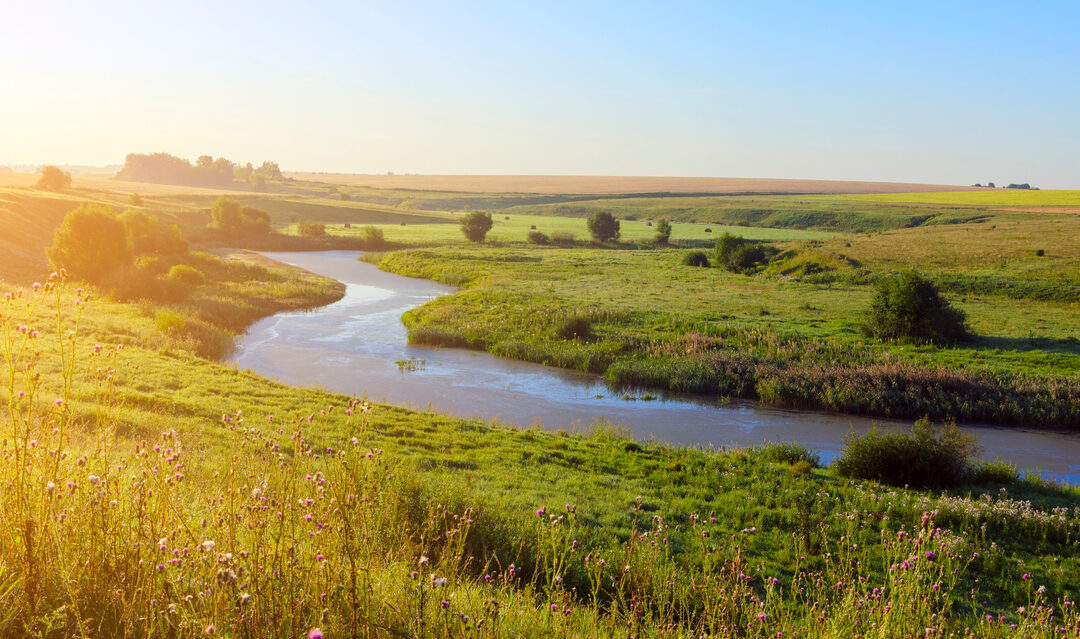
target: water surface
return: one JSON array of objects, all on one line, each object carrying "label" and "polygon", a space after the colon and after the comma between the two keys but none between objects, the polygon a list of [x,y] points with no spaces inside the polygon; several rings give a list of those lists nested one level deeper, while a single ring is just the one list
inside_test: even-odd
[{"label": "water surface", "polygon": [[[598,376],[502,358],[465,349],[410,346],[400,318],[405,311],[457,289],[439,283],[382,272],[375,266],[358,260],[355,250],[299,253],[262,253],[266,256],[346,283],[346,294],[340,301],[311,311],[287,311],[256,322],[239,341],[232,360],[241,366],[292,385],[317,386],[386,403],[522,425],[541,424],[545,429],[589,427],[598,417],[629,427],[637,439],[657,439],[680,445],[745,446],[770,441],[798,441],[820,452],[826,462],[841,450],[844,437],[852,431],[863,432],[876,423],[888,428],[906,428],[909,423],[814,412],[776,409],[749,402],[730,404],[690,395],[652,391],[657,401],[626,400],[622,389],[611,388]],[[1001,458],[1049,477],[1080,483],[1080,435],[1007,428],[964,426],[967,431],[975,434],[987,459]]]}]

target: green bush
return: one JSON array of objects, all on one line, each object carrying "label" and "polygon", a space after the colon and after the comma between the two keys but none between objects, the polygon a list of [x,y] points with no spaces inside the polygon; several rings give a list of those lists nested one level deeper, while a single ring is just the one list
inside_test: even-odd
[{"label": "green bush", "polygon": [[978,451],[973,437],[965,434],[953,423],[936,428],[926,418],[916,421],[910,433],[898,433],[884,432],[876,427],[864,435],[851,434],[846,440],[846,449],[833,464],[834,470],[842,477],[872,480],[891,485],[925,488],[942,488],[956,485],[971,477],[973,457]]},{"label": "green bush", "polygon": [[710,263],[708,257],[704,251],[696,250],[688,252],[684,255],[682,261],[683,265],[698,267],[709,267]]},{"label": "green bush", "polygon": [[179,312],[169,309],[156,311],[154,319],[156,328],[162,333],[169,335],[178,335],[183,331],[186,326],[186,318]]},{"label": "green bush", "polygon": [[974,483],[983,484],[998,484],[1007,485],[1015,483],[1020,479],[1020,474],[1016,465],[1005,461],[998,460],[990,462],[986,462],[976,465],[973,470],[971,479]]},{"label": "green bush", "polygon": [[966,315],[962,310],[953,308],[940,294],[934,284],[911,270],[896,277],[883,280],[878,286],[862,328],[864,335],[887,340],[896,340],[915,343],[952,342],[967,338]]},{"label": "green bush", "polygon": [[660,245],[665,245],[669,243],[671,232],[672,234],[672,227],[669,221],[665,219],[661,219],[656,223],[655,232],[655,242]]},{"label": "green bush", "polygon": [[461,229],[466,238],[473,242],[480,243],[484,241],[493,224],[490,214],[479,211],[475,211],[462,217],[460,221]]},{"label": "green bush", "polygon": [[60,227],[55,231],[52,245],[47,251],[50,262],[56,269],[63,268],[74,278],[97,284],[102,283],[118,275],[132,263],[132,253],[124,226],[112,209],[101,205],[83,204],[66,215]]},{"label": "green bush", "polygon": [[363,238],[365,249],[377,249],[385,246],[385,236],[383,230],[374,226],[368,225],[363,228],[361,237]]},{"label": "green bush", "polygon": [[527,236],[528,242],[537,245],[548,245],[551,239],[545,233],[538,231],[530,231]]},{"label": "green bush", "polygon": [[176,264],[170,268],[165,279],[182,283],[191,286],[200,286],[204,284],[206,280],[205,275],[197,269],[187,264]]},{"label": "green bush", "polygon": [[578,339],[586,339],[592,336],[592,323],[590,318],[584,316],[576,315],[564,319],[559,322],[556,327],[555,332],[558,337],[565,340]]},{"label": "green bush", "polygon": [[550,234],[550,239],[553,244],[566,245],[572,245],[576,240],[576,239],[573,233],[569,231],[555,231]]},{"label": "green bush", "polygon": [[729,233],[724,233],[717,240],[714,246],[714,255],[717,265],[730,271],[743,273],[754,270],[767,263],[774,257],[779,254],[779,250],[769,245],[758,242],[751,242],[740,237],[734,236]]},{"label": "green bush", "polygon": [[311,238],[325,237],[326,233],[325,224],[313,222],[300,222],[297,226],[297,231],[300,236]]},{"label": "green bush", "polygon": [[264,211],[248,206],[244,206],[234,199],[222,197],[215,201],[211,209],[211,227],[227,234],[235,235],[248,234],[264,234],[270,232],[270,215]]},{"label": "green bush", "polygon": [[620,235],[620,222],[611,213],[604,211],[597,211],[588,219],[588,228],[592,237],[595,242],[602,243],[610,241],[617,241]]},{"label": "green bush", "polygon": [[770,442],[757,449],[762,459],[773,462],[790,464],[803,463],[807,464],[812,468],[820,467],[820,456],[812,450],[800,444],[792,442]]}]

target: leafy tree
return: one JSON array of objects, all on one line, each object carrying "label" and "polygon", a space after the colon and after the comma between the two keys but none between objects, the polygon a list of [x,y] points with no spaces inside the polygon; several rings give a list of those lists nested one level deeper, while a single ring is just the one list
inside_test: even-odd
[{"label": "leafy tree", "polygon": [[53,268],[65,268],[72,277],[96,284],[102,283],[117,275],[132,263],[132,254],[124,226],[111,208],[92,204],[84,204],[66,215],[60,227],[55,231],[52,245],[46,250]]},{"label": "leafy tree", "polygon": [[70,172],[65,172],[55,166],[47,165],[42,168],[40,177],[36,185],[37,188],[48,190],[57,191],[70,186],[72,179]]},{"label": "leafy tree", "polygon": [[952,342],[967,338],[966,315],[962,310],[954,308],[942,297],[933,283],[912,271],[906,271],[898,276],[883,281],[878,285],[862,329],[865,335],[882,339],[919,343],[942,342]]},{"label": "leafy tree", "polygon": [[604,211],[597,211],[592,215],[588,221],[588,227],[591,235],[594,241],[600,243],[609,241],[618,240],[620,233],[620,222],[611,213]]},{"label": "leafy tree", "polygon": [[669,221],[665,219],[660,219],[657,223],[655,229],[655,240],[657,244],[664,245],[668,244],[672,230],[672,227]]},{"label": "leafy tree", "polygon": [[477,243],[483,242],[488,232],[493,227],[493,222],[490,214],[479,211],[474,211],[462,217],[460,221],[461,229],[466,238]]},{"label": "leafy tree", "polygon": [[187,253],[189,246],[178,225],[174,224],[166,226],[160,222],[158,218],[137,210],[127,210],[118,217],[124,228],[126,236],[133,253],[137,255],[181,255]]},{"label": "leafy tree", "polygon": [[377,227],[370,225],[363,227],[361,236],[363,239],[365,247],[369,249],[378,248],[384,246],[385,242],[385,238],[383,230]]},{"label": "leafy tree", "polygon": [[313,222],[302,222],[298,224],[297,230],[300,236],[312,238],[319,237],[324,237],[326,234],[325,224]]},{"label": "leafy tree", "polygon": [[246,234],[261,234],[268,233],[270,229],[270,217],[266,212],[249,206],[244,206],[234,199],[221,197],[213,205],[211,211],[212,227],[225,233],[233,235]]}]

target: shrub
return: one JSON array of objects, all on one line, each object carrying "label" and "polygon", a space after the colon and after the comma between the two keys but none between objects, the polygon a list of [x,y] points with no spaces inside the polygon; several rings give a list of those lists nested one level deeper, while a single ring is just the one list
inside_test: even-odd
[{"label": "shrub", "polygon": [[144,203],[142,196],[138,193],[131,193],[129,198],[131,205],[138,207],[143,207]]},{"label": "shrub", "polygon": [[709,267],[710,265],[708,257],[704,251],[696,250],[686,253],[683,257],[682,262],[684,265],[696,267]]},{"label": "shrub", "polygon": [[609,241],[617,241],[620,234],[620,223],[611,213],[604,211],[597,211],[588,219],[588,228],[592,237],[595,242],[601,243]]},{"label": "shrub", "polygon": [[589,338],[592,334],[592,324],[591,319],[585,316],[576,315],[564,319],[559,322],[555,328],[555,332],[558,337],[565,340]]},{"label": "shrub", "polygon": [[537,231],[530,231],[527,236],[528,242],[537,245],[548,245],[551,239],[545,233]]},{"label": "shrub", "polygon": [[363,228],[361,236],[364,242],[365,248],[372,249],[380,248],[385,246],[385,236],[383,230],[374,226],[368,225]]},{"label": "shrub", "polygon": [[948,342],[964,339],[968,335],[965,312],[950,306],[932,283],[911,270],[897,277],[884,280],[878,286],[862,329],[865,335],[882,339],[904,341],[917,343]]},{"label": "shrub", "polygon": [[313,238],[324,237],[326,234],[325,224],[313,222],[302,222],[297,225],[298,234],[303,237]]},{"label": "shrub", "polygon": [[1035,253],[1037,257],[1038,256],[1041,257],[1045,255],[1045,250],[1043,249],[1037,249]]},{"label": "shrub", "polygon": [[200,286],[204,284],[206,280],[205,275],[196,268],[186,264],[176,264],[170,268],[166,276],[167,280],[180,282],[190,286]]},{"label": "shrub", "polygon": [[41,189],[57,191],[70,186],[72,179],[70,172],[66,172],[62,171],[56,166],[47,165],[42,168],[40,177],[35,186]]},{"label": "shrub", "polygon": [[553,244],[566,245],[570,245],[574,243],[576,239],[573,233],[569,231],[555,231],[550,234],[550,239]]},{"label": "shrub", "polygon": [[730,271],[744,273],[752,270],[768,262],[780,252],[774,247],[758,242],[752,242],[725,232],[717,240],[714,246],[714,255],[717,265]]},{"label": "shrub", "polygon": [[493,227],[493,222],[490,215],[481,211],[475,211],[462,217],[460,221],[461,229],[466,238],[473,242],[480,243],[484,241],[488,232]]},{"label": "shrub", "polygon": [[846,440],[846,449],[833,465],[837,473],[844,477],[873,480],[896,486],[910,486],[924,488],[938,488],[956,485],[969,477],[972,469],[971,460],[977,451],[974,437],[965,434],[953,423],[937,428],[924,418],[916,421],[910,433],[888,433],[875,428],[863,436],[852,434]]},{"label": "shrub", "polygon": [[211,209],[211,227],[231,235],[268,233],[270,229],[270,218],[268,213],[259,209],[242,205],[232,198],[220,197],[213,205]]},{"label": "shrub", "polygon": [[176,311],[168,309],[156,311],[154,319],[155,325],[159,332],[169,335],[177,335],[183,331],[186,326],[186,319],[182,314]]},{"label": "shrub", "polygon": [[974,483],[985,484],[1011,484],[1017,482],[1020,476],[1017,466],[1014,464],[999,460],[989,462],[984,462],[977,465],[973,470],[971,479]]},{"label": "shrub", "polygon": [[47,251],[50,261],[55,268],[65,268],[72,277],[96,284],[103,282],[129,266],[133,259],[124,226],[111,208],[98,205],[84,204],[66,215],[60,227],[55,231],[52,245]]},{"label": "shrub", "polygon": [[672,227],[669,221],[665,219],[662,219],[657,222],[655,229],[656,230],[655,237],[656,244],[664,245],[668,244],[672,230]]},{"label": "shrub", "polygon": [[812,450],[800,444],[792,442],[771,442],[760,447],[759,454],[763,460],[779,463],[794,464],[802,462],[807,464],[812,468],[820,467],[820,456]]},{"label": "shrub", "polygon": [[174,224],[167,226],[159,222],[158,218],[147,214],[139,210],[127,210],[118,218],[124,227],[128,242],[134,254],[139,255],[180,255],[188,252],[189,246],[178,225]]}]

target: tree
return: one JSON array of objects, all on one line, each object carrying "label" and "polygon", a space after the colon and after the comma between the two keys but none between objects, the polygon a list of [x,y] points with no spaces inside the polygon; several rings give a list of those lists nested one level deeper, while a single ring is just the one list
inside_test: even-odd
[{"label": "tree", "polygon": [[36,184],[36,188],[54,191],[57,191],[70,186],[72,179],[70,172],[65,172],[55,166],[49,165],[42,167],[40,178]]},{"label": "tree", "polygon": [[597,211],[592,215],[588,221],[588,228],[592,237],[595,242],[601,243],[614,240],[617,241],[620,234],[620,223],[611,213],[604,211]]},{"label": "tree", "polygon": [[55,231],[52,246],[46,250],[53,268],[65,268],[72,277],[96,284],[103,283],[131,264],[132,256],[124,226],[111,208],[99,205],[84,204],[66,215],[60,227]]},{"label": "tree", "polygon": [[463,234],[471,241],[479,243],[484,241],[486,235],[493,225],[491,215],[480,211],[474,211],[461,218],[460,223]]},{"label": "tree", "polygon": [[655,228],[656,232],[655,237],[656,244],[664,245],[668,244],[672,230],[672,227],[669,221],[665,219],[660,219],[657,223]]},{"label": "tree", "polygon": [[865,335],[882,339],[919,343],[942,342],[952,342],[967,338],[966,315],[962,310],[954,308],[941,296],[934,284],[912,271],[907,271],[896,277],[885,280],[878,285],[862,329]]},{"label": "tree", "polygon": [[325,224],[314,222],[300,222],[297,227],[298,235],[311,238],[322,237],[326,236],[326,231]]},{"label": "tree", "polygon": [[228,234],[234,235],[245,234],[261,234],[268,233],[270,229],[270,215],[264,211],[248,206],[244,206],[234,199],[221,197],[213,205],[211,211],[211,227]]},{"label": "tree", "polygon": [[181,255],[187,253],[189,246],[178,225],[174,224],[167,226],[161,223],[158,218],[137,210],[127,210],[118,218],[124,227],[129,246],[135,255]]}]

